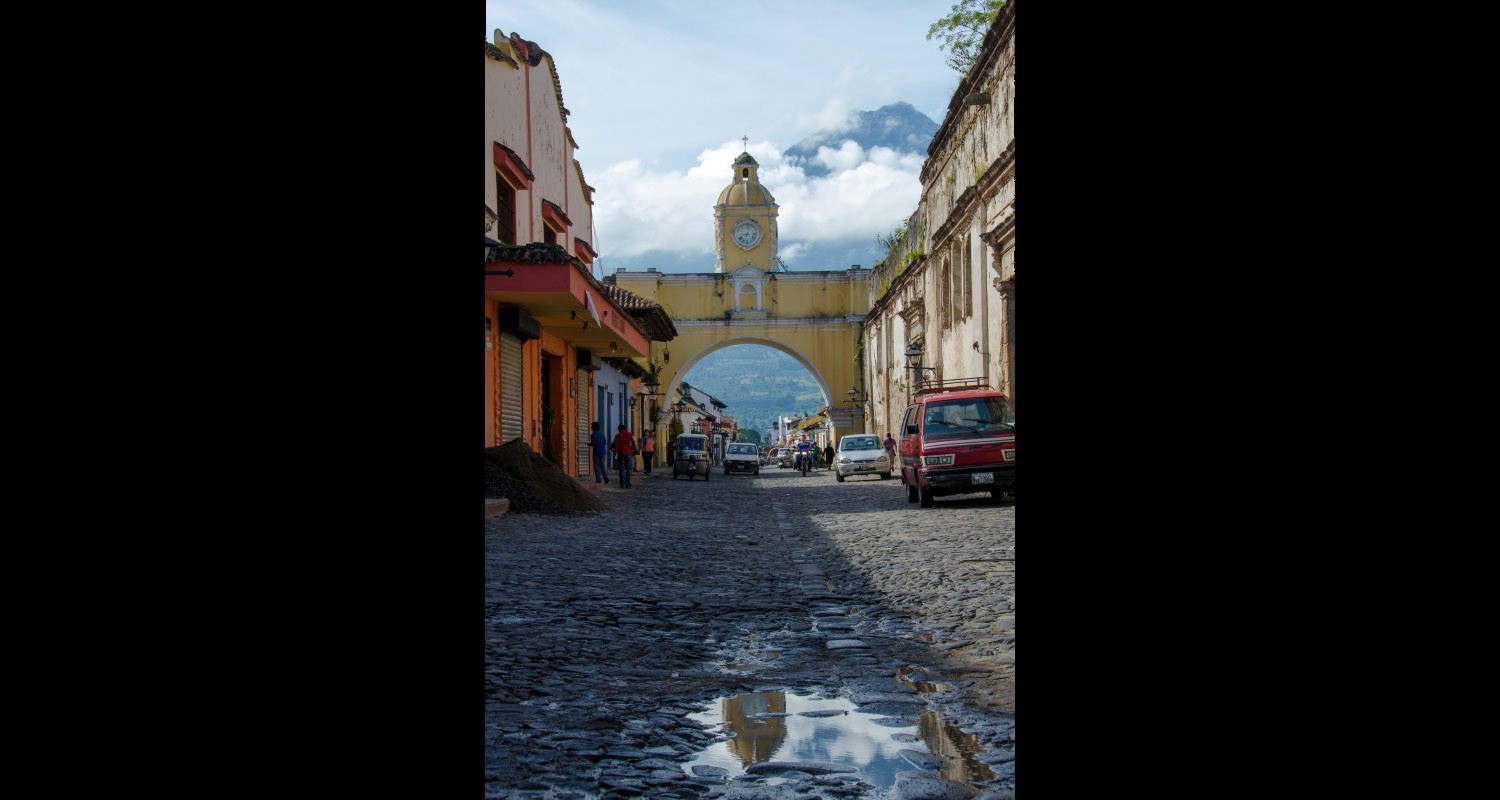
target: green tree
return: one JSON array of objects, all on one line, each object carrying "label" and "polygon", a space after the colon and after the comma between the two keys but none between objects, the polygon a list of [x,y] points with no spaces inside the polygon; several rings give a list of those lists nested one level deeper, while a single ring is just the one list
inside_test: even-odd
[{"label": "green tree", "polygon": [[762,443],[762,437],[760,432],[756,429],[742,428],[739,432],[739,441],[754,443],[758,445]]},{"label": "green tree", "polygon": [[930,41],[935,38],[939,40],[939,49],[948,52],[946,63],[962,75],[967,74],[977,57],[980,46],[989,26],[1006,0],[961,0],[952,6],[951,12],[932,24],[925,38]]}]

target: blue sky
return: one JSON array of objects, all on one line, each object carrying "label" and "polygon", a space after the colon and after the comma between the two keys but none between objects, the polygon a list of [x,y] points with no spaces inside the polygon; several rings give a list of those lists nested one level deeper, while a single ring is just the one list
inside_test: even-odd
[{"label": "blue sky", "polygon": [[953,0],[747,0],[733,3],[720,0],[491,0],[486,3],[486,41],[497,28],[536,42],[555,59],[580,163],[595,192],[595,242],[602,274],[651,266],[670,272],[713,271],[712,207],[720,190],[732,180],[731,163],[749,136],[749,150],[761,164],[761,179],[779,201],[781,254],[792,269],[826,270],[873,262],[875,236],[890,231],[914,211],[920,192],[921,157],[855,148],[828,154],[829,176],[814,179],[781,159],[780,152],[819,130],[838,127],[853,113],[904,100],[940,124],[960,76],[944,64],[944,54],[925,36],[929,25],[949,10]]}]

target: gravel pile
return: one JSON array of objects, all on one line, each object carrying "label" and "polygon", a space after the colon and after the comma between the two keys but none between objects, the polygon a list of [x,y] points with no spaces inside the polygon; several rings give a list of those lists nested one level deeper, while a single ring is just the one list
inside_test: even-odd
[{"label": "gravel pile", "polygon": [[609,507],[599,498],[585,489],[575,480],[529,448],[523,440],[518,438],[501,446],[485,449],[486,470],[485,477],[486,498],[508,498],[511,502],[510,511],[516,513],[567,514],[583,511],[605,511]]}]

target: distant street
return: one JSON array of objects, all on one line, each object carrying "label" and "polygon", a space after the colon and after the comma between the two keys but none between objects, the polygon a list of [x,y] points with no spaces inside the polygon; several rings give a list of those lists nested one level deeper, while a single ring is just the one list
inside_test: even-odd
[{"label": "distant street", "polygon": [[1014,611],[1015,505],[978,494],[939,498],[931,510],[909,503],[898,478],[855,477],[837,484],[831,471],[801,472],[764,465],[759,476],[713,472],[709,481],[636,473],[630,491],[610,486],[601,493],[610,511],[570,516],[508,515],[486,521],[486,795],[499,798],[728,797],[763,798],[1014,797]]}]

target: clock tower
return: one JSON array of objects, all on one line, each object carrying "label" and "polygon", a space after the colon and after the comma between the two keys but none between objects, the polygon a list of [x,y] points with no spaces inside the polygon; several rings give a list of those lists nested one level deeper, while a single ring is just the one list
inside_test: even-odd
[{"label": "clock tower", "polygon": [[747,265],[752,266],[763,272],[772,271],[777,250],[777,223],[778,207],[772,195],[758,181],[758,162],[745,150],[733,162],[733,182],[722,191],[715,206],[716,273],[733,272]]}]

